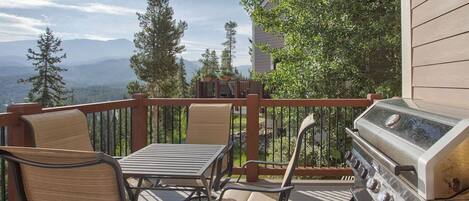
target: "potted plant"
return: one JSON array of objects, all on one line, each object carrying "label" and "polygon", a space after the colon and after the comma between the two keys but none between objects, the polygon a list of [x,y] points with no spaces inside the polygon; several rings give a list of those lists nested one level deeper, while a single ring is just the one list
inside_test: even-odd
[{"label": "potted plant", "polygon": [[220,79],[226,81],[227,81],[231,80],[234,75],[234,73],[232,72],[227,71],[223,71],[221,74],[221,75]]},{"label": "potted plant", "polygon": [[206,81],[211,81],[217,78],[217,75],[215,73],[211,72],[212,73],[208,73],[204,75],[203,80]]}]

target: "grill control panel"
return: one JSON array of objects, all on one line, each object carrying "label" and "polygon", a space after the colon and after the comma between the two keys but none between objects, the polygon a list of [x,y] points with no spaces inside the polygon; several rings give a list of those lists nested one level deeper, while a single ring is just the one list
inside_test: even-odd
[{"label": "grill control panel", "polygon": [[357,182],[363,182],[363,185],[370,196],[376,201],[399,201],[404,200],[397,196],[398,195],[385,180],[380,174],[384,173],[379,164],[374,162],[370,163],[360,154],[359,154],[357,150],[352,150],[354,151],[346,152],[345,156],[347,163],[352,169],[354,173]]}]

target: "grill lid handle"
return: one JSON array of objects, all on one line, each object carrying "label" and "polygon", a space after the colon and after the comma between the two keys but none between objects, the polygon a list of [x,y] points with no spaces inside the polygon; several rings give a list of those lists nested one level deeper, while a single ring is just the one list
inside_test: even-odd
[{"label": "grill lid handle", "polygon": [[399,176],[401,172],[408,171],[416,171],[414,166],[408,165],[400,165],[396,162],[377,149],[372,145],[358,135],[357,131],[359,130],[355,129],[346,128],[346,132],[356,141],[358,146],[364,151],[376,159],[385,167],[395,174],[397,176]]}]

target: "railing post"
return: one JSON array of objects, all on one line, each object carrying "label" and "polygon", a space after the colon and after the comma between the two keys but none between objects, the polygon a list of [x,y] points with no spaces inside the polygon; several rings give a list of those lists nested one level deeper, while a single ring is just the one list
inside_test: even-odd
[{"label": "railing post", "polygon": [[[249,94],[247,97],[247,132],[246,136],[247,150],[247,160],[259,160],[259,112],[260,102],[258,94]],[[256,164],[248,165],[247,170],[246,178],[248,182],[256,182],[258,179],[258,168]]]},{"label": "railing post", "polygon": [[220,80],[218,79],[216,80],[215,81],[215,86],[216,98],[220,98],[221,89],[220,88]]},{"label": "railing post", "polygon": [[132,97],[134,98],[136,102],[136,106],[131,109],[132,115],[132,132],[131,151],[134,152],[146,146],[147,144],[147,122],[148,116],[147,97],[145,94],[134,94]]},{"label": "railing post", "polygon": [[[7,107],[7,111],[12,113],[18,116],[18,121],[15,125],[9,126],[7,128],[7,134],[8,132],[7,141],[7,146],[33,146],[31,133],[25,123],[19,119],[20,115],[26,115],[40,113],[42,112],[42,108],[40,104],[36,103],[25,103],[23,104],[17,104],[11,105]],[[17,192],[16,191],[16,186],[13,179],[8,179],[8,201],[16,201]],[[8,178],[14,178],[13,170],[9,164],[8,173]]]},{"label": "railing post", "polygon": [[369,93],[371,94],[367,94],[367,99],[370,100],[371,104],[372,104],[376,101],[382,99],[383,99],[382,95],[378,94],[373,94]]}]

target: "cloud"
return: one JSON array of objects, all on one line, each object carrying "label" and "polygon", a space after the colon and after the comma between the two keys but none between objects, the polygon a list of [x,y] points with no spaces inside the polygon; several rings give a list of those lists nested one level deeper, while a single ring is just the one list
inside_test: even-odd
[{"label": "cloud", "polygon": [[237,27],[237,32],[238,34],[247,36],[251,37],[252,35],[252,25],[250,24],[242,24]]},{"label": "cloud", "polygon": [[50,24],[45,21],[38,19],[19,16],[0,12],[0,31],[0,41],[20,40],[30,38],[39,34],[43,31],[44,27],[50,25]]},{"label": "cloud", "polygon": [[56,32],[57,36],[67,40],[70,39],[86,39],[104,41],[113,40],[117,38],[115,38],[101,35],[91,34],[72,33],[64,32]]},{"label": "cloud", "polygon": [[0,0],[0,8],[6,8],[29,9],[36,9],[45,7],[65,9],[73,10],[82,12],[93,13],[98,13],[116,15],[133,15],[140,10],[117,6],[98,3],[84,3],[79,5],[65,4],[61,4],[54,1],[56,0]]}]

